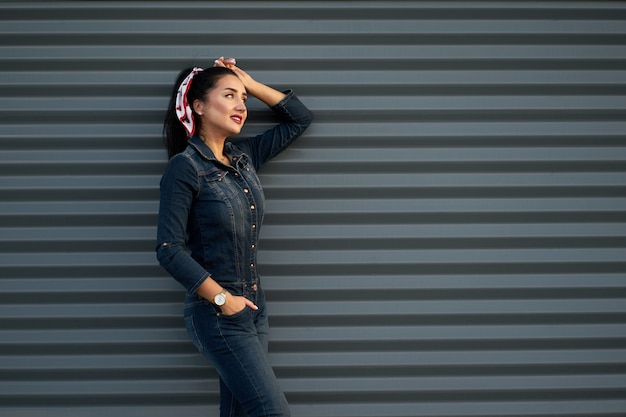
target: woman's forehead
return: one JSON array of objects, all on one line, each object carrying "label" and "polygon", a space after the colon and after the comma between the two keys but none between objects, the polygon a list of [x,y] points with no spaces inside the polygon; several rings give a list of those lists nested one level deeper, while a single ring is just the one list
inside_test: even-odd
[{"label": "woman's forehead", "polygon": [[241,92],[245,94],[246,92],[244,85],[238,77],[233,75],[227,75],[221,78],[216,84],[215,88],[223,90],[227,89],[231,90],[235,92]]}]

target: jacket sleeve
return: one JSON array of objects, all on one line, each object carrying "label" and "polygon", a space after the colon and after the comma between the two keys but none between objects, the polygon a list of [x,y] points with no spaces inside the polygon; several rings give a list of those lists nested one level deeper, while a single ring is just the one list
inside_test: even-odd
[{"label": "jacket sleeve", "polygon": [[292,90],[287,90],[285,99],[270,108],[278,118],[279,122],[274,128],[270,129],[255,137],[246,140],[238,144],[251,158],[256,170],[257,170],[266,162],[284,150],[299,137],[300,137],[309,126],[313,119],[313,114],[296,96]]},{"label": "jacket sleeve", "polygon": [[194,293],[210,274],[195,260],[191,256],[186,245],[186,229],[189,215],[193,201],[199,190],[198,177],[194,166],[190,158],[181,153],[175,156],[170,160],[167,168],[161,179],[160,188],[160,203],[158,217],[156,254],[160,265],[175,279],[184,286],[189,294]]}]

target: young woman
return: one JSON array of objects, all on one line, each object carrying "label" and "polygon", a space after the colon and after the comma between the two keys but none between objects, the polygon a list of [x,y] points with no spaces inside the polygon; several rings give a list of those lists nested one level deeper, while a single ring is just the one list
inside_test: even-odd
[{"label": "young woman", "polygon": [[[156,253],[160,265],[186,288],[184,319],[189,334],[195,346],[217,370],[220,380],[220,417],[281,417],[290,416],[287,402],[268,360],[268,323],[263,291],[257,269],[258,238],[264,211],[264,195],[256,170],[282,151],[304,132],[311,122],[312,114],[291,91],[283,93],[255,80],[236,65],[235,60],[219,58],[211,68],[188,68],[178,75],[164,125],[164,133],[170,160],[161,180]],[[255,137],[235,142],[227,141],[229,136],[239,134],[247,117],[246,102],[248,95],[255,97],[270,107],[280,121],[275,127]]]}]

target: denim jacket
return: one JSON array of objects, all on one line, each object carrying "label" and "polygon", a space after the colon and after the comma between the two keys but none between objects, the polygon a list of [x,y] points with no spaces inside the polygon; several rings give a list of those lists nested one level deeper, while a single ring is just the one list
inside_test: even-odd
[{"label": "denim jacket", "polygon": [[241,295],[243,286],[258,284],[257,259],[258,239],[264,211],[264,194],[256,171],[266,162],[281,152],[305,131],[312,121],[312,114],[291,91],[286,91],[287,97],[271,108],[281,122],[275,127],[255,137],[233,143],[227,140],[224,153],[230,157],[232,167],[220,162],[198,136],[192,136],[185,151],[171,158],[161,179],[156,252],[160,265],[192,295],[209,275],[232,293]]}]

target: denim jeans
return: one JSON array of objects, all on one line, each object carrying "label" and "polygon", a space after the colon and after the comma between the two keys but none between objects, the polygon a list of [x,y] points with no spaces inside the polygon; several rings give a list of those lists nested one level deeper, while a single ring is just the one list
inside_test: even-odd
[{"label": "denim jeans", "polygon": [[196,348],[207,358],[217,371],[220,378],[220,417],[289,417],[290,413],[286,399],[271,366],[267,355],[269,330],[263,290],[258,286],[256,290],[249,288],[243,295],[250,299],[260,308],[256,311],[247,307],[242,311],[231,316],[226,316],[221,313],[218,307],[196,295],[188,295],[185,303],[184,318],[187,330]]}]

